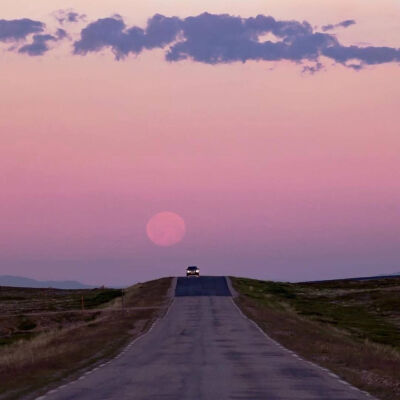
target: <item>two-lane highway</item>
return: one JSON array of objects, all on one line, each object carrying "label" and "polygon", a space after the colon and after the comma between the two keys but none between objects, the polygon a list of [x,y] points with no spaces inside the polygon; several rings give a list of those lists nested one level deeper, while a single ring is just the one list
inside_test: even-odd
[{"label": "two-lane highway", "polygon": [[233,302],[224,277],[178,278],[174,301],[167,315],[117,359],[74,382],[45,396],[45,400],[139,400],[144,399],[181,400],[220,400],[229,399],[258,400],[363,400],[371,398],[345,384],[321,369],[296,357],[269,339],[252,323],[241,314]]}]

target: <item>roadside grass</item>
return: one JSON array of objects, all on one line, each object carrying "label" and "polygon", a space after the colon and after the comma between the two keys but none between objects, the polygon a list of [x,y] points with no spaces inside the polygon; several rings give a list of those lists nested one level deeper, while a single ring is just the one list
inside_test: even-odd
[{"label": "roadside grass", "polygon": [[391,278],[369,281],[338,281],[307,283],[291,283],[263,281],[241,278],[231,278],[234,287],[240,295],[237,301],[242,310],[273,338],[305,358],[330,369],[347,381],[383,400],[398,400],[400,396],[400,309],[398,305],[400,292],[400,278]]},{"label": "roadside grass", "polygon": [[89,309],[98,307],[103,304],[107,303],[116,298],[122,297],[123,293],[122,289],[104,289],[94,292],[92,292],[88,295],[84,297],[84,306]]},{"label": "roadside grass", "polygon": [[82,297],[85,308],[91,308],[96,307],[113,299],[122,295],[122,289],[112,289],[104,288],[72,290],[45,288],[36,289],[34,288],[20,288],[0,286],[0,316],[9,315],[44,312],[63,311],[81,309],[82,305]]},{"label": "roadside grass", "polygon": [[[0,347],[0,400],[30,399],[44,392],[61,381],[70,379],[80,371],[113,356],[124,344],[143,333],[168,305],[167,293],[171,283],[171,278],[163,278],[157,280],[135,285],[124,290],[124,303],[113,294],[105,292],[104,296],[95,295],[91,304],[92,312],[71,310],[67,301],[66,312],[59,311],[53,314],[24,313],[23,315],[10,316],[25,329],[26,337],[20,337]],[[103,303],[104,298],[109,302]],[[113,304],[111,310],[109,304]],[[14,309],[18,310],[17,304]]]},{"label": "roadside grass", "polygon": [[0,347],[13,343],[22,339],[27,339],[35,337],[38,333],[55,328],[60,328],[68,324],[87,320],[93,317],[80,312],[83,306],[85,310],[94,310],[105,305],[112,300],[122,296],[123,293],[121,289],[108,289],[102,288],[98,289],[78,290],[42,289],[4,287],[0,287]]}]

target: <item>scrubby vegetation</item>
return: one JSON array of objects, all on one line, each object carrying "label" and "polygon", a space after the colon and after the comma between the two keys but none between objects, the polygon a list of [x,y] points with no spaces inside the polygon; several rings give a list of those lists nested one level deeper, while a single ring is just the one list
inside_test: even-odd
[{"label": "scrubby vegetation", "polygon": [[122,295],[122,289],[116,289],[101,288],[93,289],[71,290],[47,288],[44,289],[5,287],[0,286],[0,315],[10,315],[30,313],[42,313],[48,311],[64,311],[82,309],[82,298],[85,308],[97,307],[113,299]]},{"label": "scrubby vegetation", "polygon": [[381,399],[392,400],[400,398],[400,320],[400,278],[391,278],[361,281],[355,280],[344,280],[308,283],[287,283],[255,280],[243,278],[232,278],[233,284],[240,295],[238,303],[246,314],[255,320],[266,332],[289,348],[309,359],[331,369],[355,385],[374,394]]},{"label": "scrubby vegetation", "polygon": [[118,289],[70,290],[11,288],[1,287],[0,292],[0,400],[8,400],[35,397],[32,393],[62,379],[66,379],[81,369],[112,356],[129,340],[143,332],[167,305],[167,292],[171,284],[170,277],[131,286],[123,291]]}]

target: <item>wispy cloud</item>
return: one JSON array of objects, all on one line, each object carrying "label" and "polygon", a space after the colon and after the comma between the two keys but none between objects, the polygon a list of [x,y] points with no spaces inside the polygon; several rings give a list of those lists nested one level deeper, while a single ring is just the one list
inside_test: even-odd
[{"label": "wispy cloud", "polygon": [[62,9],[53,13],[54,16],[60,24],[72,23],[76,23],[85,20],[86,15],[85,14],[81,14],[71,9],[67,9],[67,10]]},{"label": "wispy cloud", "polygon": [[331,24],[325,25],[321,27],[322,31],[326,32],[327,31],[333,30],[337,28],[346,28],[357,23],[355,22],[357,21],[350,19],[346,20],[345,20],[336,24]]},{"label": "wispy cloud", "polygon": [[307,65],[303,67],[303,73],[314,74],[318,72],[324,68],[323,64],[319,62],[317,62],[313,65]]}]

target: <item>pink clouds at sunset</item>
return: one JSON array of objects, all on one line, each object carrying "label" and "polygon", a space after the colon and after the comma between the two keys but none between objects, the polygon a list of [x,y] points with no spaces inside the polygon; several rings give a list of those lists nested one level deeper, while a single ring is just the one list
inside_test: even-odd
[{"label": "pink clouds at sunset", "polygon": [[[206,274],[227,274],[293,280],[385,273],[400,270],[400,198],[399,113],[400,101],[399,32],[400,8],[395,1],[384,0],[386,8],[356,1],[303,2],[310,7],[300,7],[300,2],[274,1],[267,6],[259,0],[238,4],[228,1],[179,4],[175,2],[150,1],[144,5],[134,1],[71,1],[71,10],[65,10],[61,1],[15,2],[5,0],[0,6],[0,40],[2,64],[0,108],[1,189],[0,196],[0,273],[52,279],[76,279],[95,284],[116,284],[181,273],[186,265],[198,264]],[[169,247],[157,247],[145,236],[148,219],[166,209],[182,216],[186,225],[186,239]],[[147,20],[163,22],[150,29]],[[333,26],[351,20],[356,22],[345,26]],[[22,47],[36,44],[21,54]],[[107,19],[106,28],[98,21]]]}]

